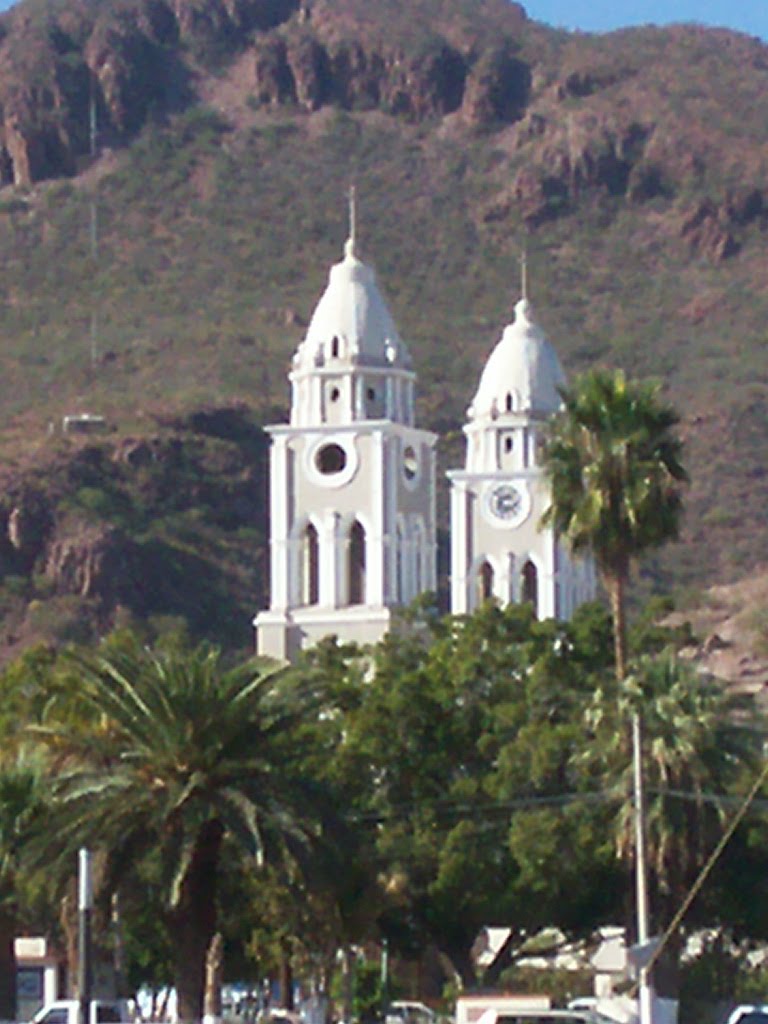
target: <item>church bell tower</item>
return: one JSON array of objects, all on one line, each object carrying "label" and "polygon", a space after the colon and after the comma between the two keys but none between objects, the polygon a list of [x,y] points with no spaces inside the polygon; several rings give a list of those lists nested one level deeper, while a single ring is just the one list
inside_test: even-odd
[{"label": "church bell tower", "polygon": [[525,296],[516,304],[514,321],[506,326],[484,369],[464,427],[467,448],[465,469],[448,472],[451,488],[451,611],[456,614],[470,613],[483,601],[494,597],[502,605],[515,602],[530,602],[538,618],[569,619],[577,606],[595,596],[595,573],[590,558],[574,558],[551,528],[542,528],[541,519],[549,504],[549,488],[540,459],[540,442],[546,422],[562,406],[558,389],[566,381],[557,354],[534,320],[530,303]]},{"label": "church bell tower", "polygon": [[350,231],[342,261],[331,268],[328,283],[292,361],[290,423],[270,426],[270,607],[255,618],[258,653],[289,660],[300,650],[333,633],[343,640],[366,643],[378,641],[390,626],[393,609],[436,587],[435,494],[435,435],[414,427],[414,374],[409,353],[400,338],[372,270],[356,253],[354,193],[350,198]]}]

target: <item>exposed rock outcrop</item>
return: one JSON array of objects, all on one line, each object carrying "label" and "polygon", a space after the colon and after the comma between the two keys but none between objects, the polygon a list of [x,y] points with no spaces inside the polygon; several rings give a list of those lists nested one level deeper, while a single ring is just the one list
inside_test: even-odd
[{"label": "exposed rock outcrop", "polygon": [[43,571],[56,594],[72,594],[113,604],[131,597],[132,581],[136,575],[135,547],[122,531],[113,527],[100,525],[81,528],[78,532],[54,539],[48,551]]},{"label": "exposed rock outcrop", "polygon": [[243,46],[248,31],[268,31],[293,16],[299,0],[138,0],[133,5],[94,7],[83,0],[76,0],[47,19],[37,19],[21,4],[6,15],[1,25],[6,34],[0,41],[0,181],[25,186],[42,179],[73,174],[90,150],[89,105],[95,99],[99,141],[122,141],[145,124],[150,111],[169,111],[191,102],[190,68],[185,49],[209,59]]},{"label": "exposed rock outcrop", "polygon": [[[254,76],[255,94],[261,103],[276,106],[286,103],[297,103],[306,110],[315,110],[326,104],[333,103],[345,109],[367,109],[378,107],[394,115],[417,121],[450,113],[458,109],[464,100],[468,68],[462,55],[444,42],[412,57],[397,51],[367,49],[360,44],[343,42],[328,48],[307,32],[286,41],[280,36],[270,36],[256,43],[254,50]],[[517,100],[494,96],[493,116],[498,117],[510,107],[517,109]],[[515,96],[525,91],[520,85]],[[500,83],[498,91],[504,92],[504,85]]]},{"label": "exposed rock outcrop", "polygon": [[684,211],[680,219],[679,233],[681,238],[686,241],[693,251],[705,256],[714,262],[718,262],[735,254],[738,250],[738,243],[721,216],[721,212],[711,200],[703,199],[692,207]]},{"label": "exposed rock outcrop", "polygon": [[524,117],[531,90],[531,70],[528,64],[513,55],[506,45],[484,52],[471,69],[467,79],[462,104],[462,112],[472,125],[489,126],[500,123],[511,123]]}]

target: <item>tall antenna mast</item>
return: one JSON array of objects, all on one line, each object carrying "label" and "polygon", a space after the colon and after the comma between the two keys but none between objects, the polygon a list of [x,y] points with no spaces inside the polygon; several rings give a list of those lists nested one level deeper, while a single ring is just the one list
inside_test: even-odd
[{"label": "tall antenna mast", "polygon": [[[98,264],[98,210],[94,194],[92,193],[90,204],[90,253],[92,264],[92,274],[95,275]],[[91,162],[95,160],[97,153],[97,121],[94,82],[94,77],[91,73],[90,82],[89,120],[90,150]],[[98,317],[93,292],[92,295],[92,302],[90,336],[90,357],[92,369],[96,367],[98,360]]]}]

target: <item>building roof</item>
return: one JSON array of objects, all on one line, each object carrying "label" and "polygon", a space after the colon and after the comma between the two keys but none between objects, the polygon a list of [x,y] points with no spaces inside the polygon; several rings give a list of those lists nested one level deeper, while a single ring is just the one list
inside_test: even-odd
[{"label": "building roof", "polygon": [[305,337],[294,358],[294,370],[307,372],[326,363],[334,354],[342,364],[411,367],[411,358],[399,335],[389,310],[378,286],[374,270],[358,258],[353,236],[347,241],[343,260],[331,267],[327,286],[314,312]]},{"label": "building roof", "polygon": [[481,377],[478,389],[468,412],[470,420],[494,418],[506,412],[529,413],[547,416],[558,410],[562,403],[558,389],[564,385],[565,377],[557,354],[539,326],[533,321],[530,303],[524,298],[516,303],[514,321],[505,327],[501,338],[489,357]]}]

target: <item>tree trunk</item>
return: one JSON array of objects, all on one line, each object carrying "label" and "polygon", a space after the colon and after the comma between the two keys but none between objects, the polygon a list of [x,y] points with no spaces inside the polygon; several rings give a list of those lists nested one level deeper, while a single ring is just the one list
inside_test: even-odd
[{"label": "tree trunk", "polygon": [[618,566],[606,579],[607,589],[609,590],[613,620],[615,667],[617,680],[621,682],[626,678],[627,652],[625,594],[627,574],[626,566]]},{"label": "tree trunk", "polygon": [[218,820],[207,822],[199,832],[191,862],[182,883],[179,903],[171,917],[174,930],[174,972],[178,1003],[178,1019],[185,1024],[195,1024],[202,1019],[205,984],[205,968],[208,949],[216,930],[216,875],[224,828]]},{"label": "tree trunk", "polygon": [[353,956],[349,946],[345,945],[342,950],[342,1022],[351,1022],[353,1011],[354,971]]},{"label": "tree trunk", "polygon": [[520,938],[515,929],[511,927],[509,934],[491,962],[482,974],[481,982],[483,987],[493,988],[498,985],[502,972],[512,965],[514,957]]},{"label": "tree trunk", "polygon": [[16,965],[14,946],[14,941],[16,929],[16,916],[11,908],[3,908],[0,912],[0,1020],[12,1021],[16,1019],[17,1008]]},{"label": "tree trunk", "polygon": [[59,921],[64,935],[65,947],[66,978],[65,991],[67,998],[73,998],[77,997],[76,986],[76,981],[78,974],[78,930],[77,907],[77,880],[73,877],[67,884],[67,892],[61,899],[59,911]]},{"label": "tree trunk", "polygon": [[204,1007],[204,1017],[206,1024],[215,1024],[222,1020],[223,947],[223,935],[218,931],[211,940],[206,957]]},{"label": "tree trunk", "polygon": [[113,941],[112,958],[115,981],[116,993],[119,997],[126,998],[131,994],[127,984],[125,965],[125,939],[119,892],[115,891],[112,895],[111,902],[111,921]]},{"label": "tree trunk", "polygon": [[289,938],[283,937],[280,942],[279,979],[281,1008],[292,1011],[294,1007],[293,978],[292,954]]},{"label": "tree trunk", "polygon": [[471,953],[471,949],[466,947],[456,948],[447,948],[443,945],[442,950],[448,958],[458,976],[461,980],[462,988],[466,990],[477,987],[477,974]]}]

